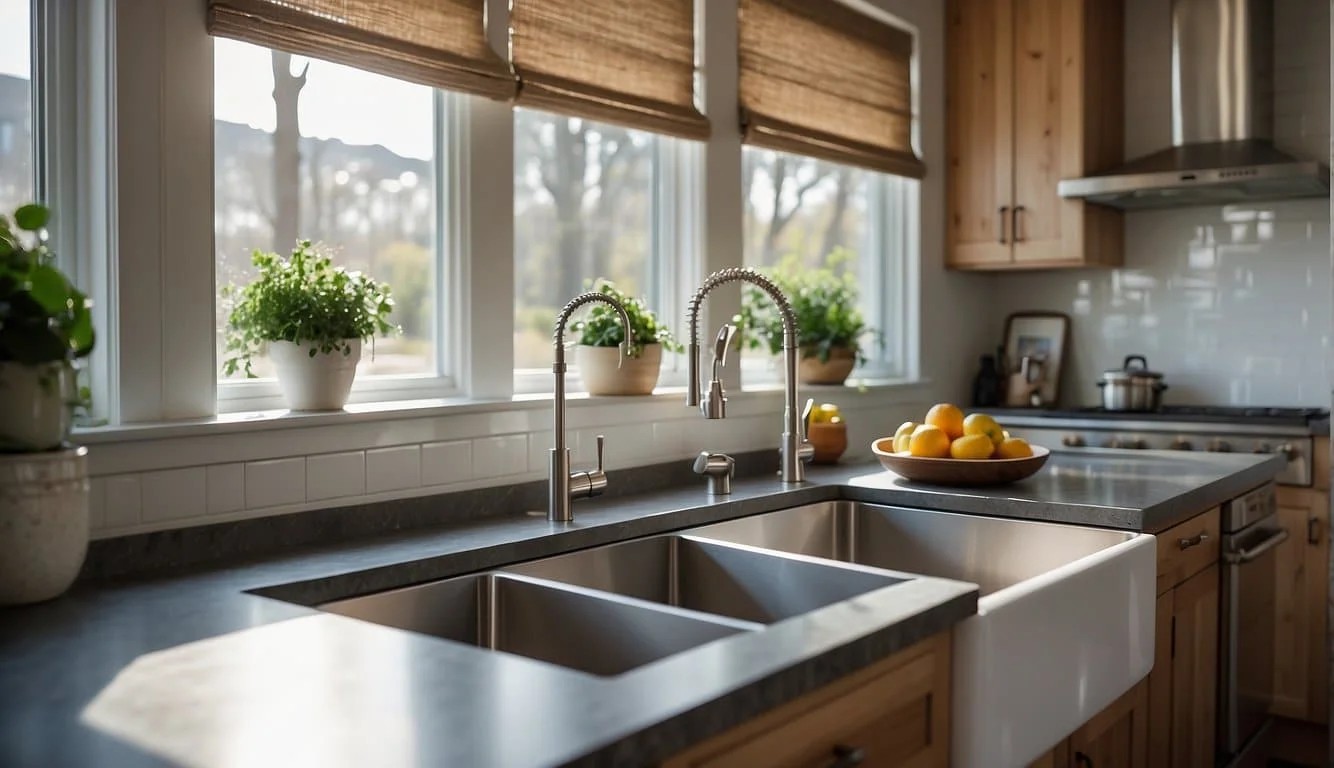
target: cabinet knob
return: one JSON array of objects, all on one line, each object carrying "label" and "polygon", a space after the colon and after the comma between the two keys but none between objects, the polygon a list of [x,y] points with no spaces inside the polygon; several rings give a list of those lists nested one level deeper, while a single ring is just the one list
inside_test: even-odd
[{"label": "cabinet knob", "polygon": [[829,768],[850,768],[861,765],[866,760],[866,754],[863,748],[840,744],[833,747],[834,761],[829,764]]},{"label": "cabinet knob", "polygon": [[1075,765],[1081,768],[1095,768],[1093,760],[1086,754],[1082,752],[1076,751],[1074,757]]}]

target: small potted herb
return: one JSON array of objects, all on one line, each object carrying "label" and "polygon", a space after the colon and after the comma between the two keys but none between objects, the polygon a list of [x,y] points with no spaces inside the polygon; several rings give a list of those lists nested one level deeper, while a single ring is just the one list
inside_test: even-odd
[{"label": "small potted herb", "polygon": [[224,288],[224,299],[231,303],[225,339],[227,357],[223,371],[230,376],[241,370],[253,378],[252,358],[267,353],[273,364],[287,404],[291,410],[338,410],[346,403],[361,355],[361,343],[398,330],[388,319],[393,307],[389,288],[363,274],[336,266],[308,240],[298,242],[289,258],[256,250],[251,259],[259,274],[255,280],[241,288],[231,285]]},{"label": "small potted herb", "polygon": [[44,206],[31,204],[18,208],[11,218],[0,215],[0,452],[0,556],[0,605],[33,603],[58,596],[72,584],[82,566],[89,539],[89,484],[87,476],[87,448],[67,444],[75,400],[74,362],[93,350],[94,336],[89,301],[54,264],[54,256],[47,247],[45,230],[50,214]]},{"label": "small potted herb", "polygon": [[[789,299],[799,328],[800,351],[799,378],[805,384],[843,384],[855,366],[866,363],[863,347],[866,336],[878,337],[880,333],[867,325],[858,306],[858,291],[855,277],[847,272],[840,272],[839,267],[851,258],[851,252],[839,247],[828,255],[824,268],[803,268],[795,257],[786,257],[776,267],[764,270]],[[782,318],[768,296],[756,288],[748,287],[743,297],[742,311],[734,320],[739,328],[741,343],[749,349],[763,349],[774,355],[781,353],[783,338]]]},{"label": "small potted herb", "polygon": [[572,329],[578,336],[576,363],[587,391],[594,395],[651,395],[659,377],[663,349],[680,353],[683,348],[649,308],[643,299],[633,298],[618,290],[612,282],[600,278],[593,288],[621,302],[629,318],[634,340],[629,357],[622,359],[619,350],[624,334],[619,316],[610,306],[600,303],[593,305],[584,319],[573,324]]}]

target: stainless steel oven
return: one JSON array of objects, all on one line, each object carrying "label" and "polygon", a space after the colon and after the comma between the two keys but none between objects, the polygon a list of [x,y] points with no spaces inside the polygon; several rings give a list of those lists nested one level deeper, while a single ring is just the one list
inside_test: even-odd
[{"label": "stainless steel oven", "polygon": [[1270,483],[1227,503],[1222,510],[1219,723],[1220,757],[1237,756],[1267,722],[1272,698],[1277,576],[1276,549],[1290,534],[1278,524],[1274,484]]}]

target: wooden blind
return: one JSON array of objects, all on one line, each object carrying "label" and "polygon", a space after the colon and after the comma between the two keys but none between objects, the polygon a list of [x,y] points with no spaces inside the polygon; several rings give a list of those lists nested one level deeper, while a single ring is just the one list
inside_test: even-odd
[{"label": "wooden blind", "polygon": [[511,0],[511,59],[520,81],[518,104],[688,138],[702,139],[708,136],[709,122],[696,108],[694,97],[694,0]]},{"label": "wooden blind", "polygon": [[913,39],[909,33],[854,10],[834,0],[739,0],[739,86],[743,141],[758,146],[801,154],[919,179],[926,171],[911,146],[912,112],[911,60]]},{"label": "wooden blind", "polygon": [[301,55],[305,55],[435,87],[501,99],[512,99],[517,85],[507,65],[485,42],[483,0],[209,0],[208,27],[211,33]]}]

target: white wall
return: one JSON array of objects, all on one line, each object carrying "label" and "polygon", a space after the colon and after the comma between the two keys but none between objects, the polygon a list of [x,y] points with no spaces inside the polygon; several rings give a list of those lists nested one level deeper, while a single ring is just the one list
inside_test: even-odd
[{"label": "white wall", "polygon": [[[1007,313],[1021,309],[1061,310],[1072,316],[1071,352],[1062,381],[1063,405],[1097,404],[1096,380],[1103,369],[1119,366],[1125,354],[1144,353],[1154,369],[1164,372],[1171,388],[1165,397],[1169,403],[1284,405],[1328,405],[1329,387],[1325,361],[1332,328],[1329,201],[1305,200],[1250,206],[1206,207],[1126,214],[1126,261],[1123,269],[1004,275],[994,279],[996,339]],[[1330,4],[1321,0],[1286,0],[1275,4],[1275,139],[1279,147],[1305,158],[1326,158],[1330,144]],[[1128,0],[1126,34],[1126,157],[1140,156],[1171,144],[1169,0]]]}]

